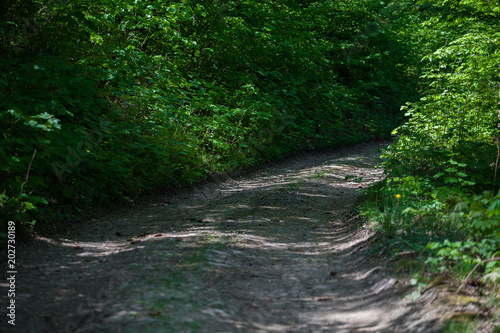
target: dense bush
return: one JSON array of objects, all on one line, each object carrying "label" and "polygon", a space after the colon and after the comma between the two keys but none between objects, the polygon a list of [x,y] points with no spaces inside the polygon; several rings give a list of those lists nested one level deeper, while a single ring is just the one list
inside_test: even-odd
[{"label": "dense bush", "polygon": [[500,203],[498,165],[500,153],[499,137],[500,37],[500,7],[497,2],[473,1],[426,0],[416,2],[409,14],[417,25],[413,29],[414,39],[419,41],[422,63],[422,74],[420,84],[421,97],[419,101],[407,103],[403,108],[408,121],[394,131],[397,136],[394,144],[386,150],[384,165],[389,172],[388,180],[372,189],[364,213],[391,237],[398,238],[415,249],[423,250],[426,246],[429,266],[438,268],[461,267],[471,270],[477,263],[490,260],[481,271],[491,280],[497,280],[500,275],[500,265],[495,258],[500,257]]}]

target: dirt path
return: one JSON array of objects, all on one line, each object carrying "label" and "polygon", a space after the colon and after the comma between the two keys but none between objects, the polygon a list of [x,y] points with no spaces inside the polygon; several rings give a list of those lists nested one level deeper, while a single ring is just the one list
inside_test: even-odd
[{"label": "dirt path", "polygon": [[[423,310],[403,297],[409,291],[388,273],[386,259],[376,259],[366,253],[372,233],[363,226],[354,209],[361,196],[358,190],[381,178],[381,171],[373,169],[383,143],[372,143],[342,149],[329,154],[312,154],[284,162],[220,184],[209,184],[195,191],[163,199],[147,207],[135,208],[91,221],[73,233],[59,237],[41,238],[18,249],[17,304],[16,332],[27,332],[333,332],[434,332],[436,322],[432,314],[423,315]],[[346,181],[346,175],[356,176]]]}]

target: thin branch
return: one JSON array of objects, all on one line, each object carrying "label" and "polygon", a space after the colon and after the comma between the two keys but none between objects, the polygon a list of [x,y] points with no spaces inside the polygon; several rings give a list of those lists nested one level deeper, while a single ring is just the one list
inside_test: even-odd
[{"label": "thin branch", "polygon": [[500,261],[500,257],[496,257],[482,261],[480,260],[472,270],[463,281],[461,285],[459,287],[456,292],[457,295],[459,292],[475,270],[479,267],[479,265],[483,263],[487,263],[493,261]]},{"label": "thin branch", "polygon": [[23,192],[23,186],[25,185],[29,178],[29,175],[32,163],[36,155],[37,149],[35,148],[32,158],[28,166],[27,173],[25,179],[25,183],[24,181],[21,185],[20,192],[21,195]]}]

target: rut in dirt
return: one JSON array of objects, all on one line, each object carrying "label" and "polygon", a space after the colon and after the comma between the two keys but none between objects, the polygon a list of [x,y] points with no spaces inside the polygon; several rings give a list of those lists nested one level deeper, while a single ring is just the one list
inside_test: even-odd
[{"label": "rut in dirt", "polygon": [[436,316],[404,298],[408,291],[387,269],[387,259],[371,255],[373,234],[356,213],[356,206],[362,197],[361,190],[382,177],[382,170],[374,169],[384,143],[370,143],[337,150],[330,153],[304,155],[218,184],[212,183],[187,193],[160,199],[146,207],[136,207],[106,216],[82,225],[69,234],[39,238],[21,249],[20,260],[17,331],[22,332],[374,332],[435,332],[437,323]]}]

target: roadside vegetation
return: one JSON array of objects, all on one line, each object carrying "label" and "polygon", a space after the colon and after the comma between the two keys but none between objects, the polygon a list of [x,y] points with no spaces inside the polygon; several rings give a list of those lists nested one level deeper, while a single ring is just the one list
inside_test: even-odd
[{"label": "roadside vegetation", "polygon": [[[396,141],[384,153],[385,160],[382,165],[388,173],[387,179],[368,190],[368,199],[363,208],[363,214],[371,220],[373,226],[382,232],[391,251],[395,255],[412,253],[426,264],[414,274],[413,283],[424,288],[435,275],[447,276],[453,281],[457,292],[471,286],[477,287],[498,306],[498,283],[500,279],[500,201],[498,165],[500,154],[499,130],[500,24],[500,8],[499,3],[467,1],[420,1],[413,8],[412,17],[418,24],[412,34],[419,45],[421,62],[420,97],[419,101],[407,103],[401,108],[408,120],[393,132]],[[466,324],[456,331],[467,331]]]}]

